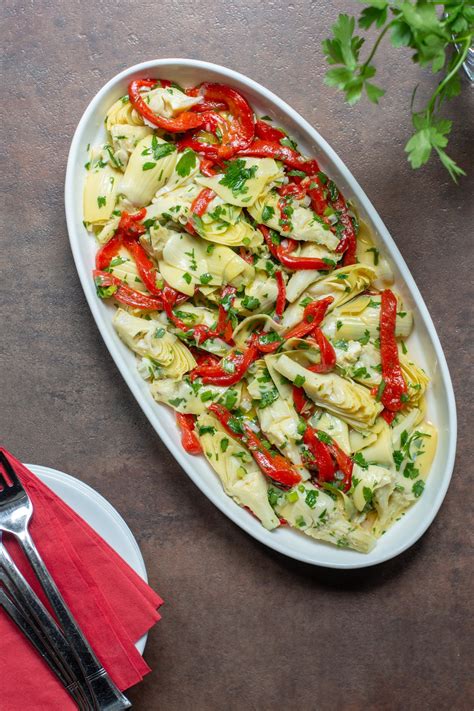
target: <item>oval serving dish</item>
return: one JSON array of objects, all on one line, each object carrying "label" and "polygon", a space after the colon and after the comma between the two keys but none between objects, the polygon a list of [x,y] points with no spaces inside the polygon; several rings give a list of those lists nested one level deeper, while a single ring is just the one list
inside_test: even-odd
[{"label": "oval serving dish", "polygon": [[[66,216],[71,247],[80,279],[93,316],[110,353],[131,391],[156,432],[191,479],[217,507],[244,530],[262,543],[285,555],[307,563],[342,569],[366,567],[383,562],[399,554],[415,543],[426,530],[436,515],[447,491],[454,463],[456,440],[456,411],[451,381],[444,355],[432,321],[419,291],[399,251],[377,212],[353,176],[335,152],[311,125],[287,104],[262,86],[241,74],[221,66],[191,59],[161,59],[136,65],[122,72],[108,82],[91,101],[80,121],[72,141],[68,160],[65,189]],[[355,201],[361,217],[371,228],[376,242],[382,247],[392,266],[398,290],[404,301],[414,312],[416,327],[409,340],[411,353],[433,379],[427,393],[428,417],[438,429],[439,440],[436,454],[423,496],[377,543],[374,549],[368,554],[342,549],[314,540],[286,527],[270,532],[226,495],[217,476],[203,457],[193,457],[182,450],[173,411],[153,400],[146,382],[141,379],[136,369],[134,355],[119,339],[112,325],[113,307],[97,298],[92,275],[96,249],[96,244],[82,224],[82,198],[87,146],[101,141],[105,134],[102,118],[112,103],[127,92],[128,83],[133,79],[160,75],[187,87],[205,81],[226,83],[241,91],[259,115],[269,114],[296,139],[302,152],[317,159],[323,171],[336,181],[347,197]]]}]

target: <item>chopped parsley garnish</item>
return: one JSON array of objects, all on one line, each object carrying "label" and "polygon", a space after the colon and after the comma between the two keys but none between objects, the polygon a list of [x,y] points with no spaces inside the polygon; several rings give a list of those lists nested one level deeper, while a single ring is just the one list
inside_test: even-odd
[{"label": "chopped parsley garnish", "polygon": [[319,495],[319,491],[315,490],[312,489],[308,491],[305,499],[305,503],[312,509],[314,509],[316,505],[317,499]]},{"label": "chopped parsley garnish", "polygon": [[275,211],[273,207],[268,205],[265,205],[262,212],[262,221],[265,222],[270,220],[274,215]]},{"label": "chopped parsley garnish", "polygon": [[226,170],[223,178],[218,182],[231,190],[234,196],[238,196],[239,193],[244,194],[248,191],[248,187],[245,182],[254,177],[257,171],[257,166],[255,165],[249,168],[246,168],[246,161],[240,158],[226,163]]},{"label": "chopped parsley garnish", "polygon": [[225,437],[221,439],[220,444],[220,448],[223,453],[225,453],[228,447],[229,443],[229,439],[226,437]]},{"label": "chopped parsley garnish", "polygon": [[294,385],[297,387],[302,387],[305,382],[305,377],[298,374],[295,379],[294,381]]},{"label": "chopped parsley garnish", "polygon": [[263,393],[259,401],[259,406],[258,404],[259,409],[263,409],[267,407],[277,400],[279,396],[279,392],[274,388],[270,390]]},{"label": "chopped parsley garnish", "polygon": [[205,273],[200,275],[200,280],[201,284],[208,285],[213,278],[211,274],[209,273]]},{"label": "chopped parsley garnish", "polygon": [[326,433],[323,431],[319,430],[318,429],[317,434],[318,439],[324,443],[329,445],[332,444],[332,438]]},{"label": "chopped parsley garnish", "polygon": [[154,335],[155,338],[162,338],[165,334],[166,333],[165,328],[161,327],[156,329]]},{"label": "chopped parsley garnish", "polygon": [[250,310],[254,310],[260,306],[260,301],[258,298],[248,295],[246,295],[242,300],[242,306],[247,309]]},{"label": "chopped parsley garnish", "polygon": [[196,155],[192,149],[186,149],[181,156],[178,161],[175,169],[180,177],[187,177],[190,173],[196,166]]},{"label": "chopped parsley garnish", "polygon": [[414,483],[412,487],[412,491],[415,497],[419,498],[423,492],[425,487],[425,485],[424,481],[420,479]]},{"label": "chopped parsley garnish", "polygon": [[97,199],[97,203],[99,208],[100,208],[106,205],[106,200],[107,202],[106,196],[98,196]]},{"label": "chopped parsley garnish", "polygon": [[379,262],[379,254],[380,254],[378,249],[374,247],[373,247],[366,249],[366,252],[370,252],[373,253],[373,262],[375,266],[377,266]]},{"label": "chopped parsley garnish", "polygon": [[363,469],[367,469],[369,465],[368,464],[368,463],[361,452],[358,452],[352,456],[352,458],[353,462]]},{"label": "chopped parsley garnish", "polygon": [[375,398],[378,403],[381,399],[386,386],[385,380],[382,379],[377,389],[376,398]]},{"label": "chopped parsley garnish", "polygon": [[183,402],[185,402],[185,398],[183,398],[177,397],[179,398],[172,399],[168,401],[170,405],[171,405],[174,407],[179,407],[179,405]]}]

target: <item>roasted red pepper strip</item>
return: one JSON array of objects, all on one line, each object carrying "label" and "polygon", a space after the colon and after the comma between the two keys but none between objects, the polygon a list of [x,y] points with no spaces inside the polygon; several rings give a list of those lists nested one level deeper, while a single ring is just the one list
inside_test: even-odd
[{"label": "roasted red pepper strip", "polygon": [[281,197],[292,196],[296,199],[300,200],[304,198],[306,194],[306,189],[303,183],[290,182],[280,188],[279,188],[278,192]]},{"label": "roasted red pepper strip", "polygon": [[101,271],[108,268],[113,258],[117,256],[120,250],[123,245],[121,237],[119,234],[115,234],[109,241],[102,246],[96,254],[95,264],[97,270]]},{"label": "roasted red pepper strip", "polygon": [[334,439],[325,433],[320,433],[325,441],[322,441],[318,435],[318,431],[308,425],[303,436],[303,440],[314,456],[319,470],[318,479],[322,481],[332,481],[335,477],[336,468],[330,456],[334,458],[337,464],[337,469],[343,473],[343,486],[342,490],[346,492],[350,489],[352,482],[353,461],[350,456],[345,453],[335,441]]},{"label": "roasted red pepper strip", "polygon": [[324,214],[329,205],[325,191],[320,181],[317,177],[313,176],[312,175],[310,185],[307,191],[311,199],[311,207],[319,216],[324,218]]},{"label": "roasted red pepper strip", "polygon": [[382,418],[390,425],[393,421],[397,414],[396,412],[388,410],[385,407],[384,410],[380,413]]},{"label": "roasted red pepper strip", "polygon": [[320,328],[315,328],[312,334],[316,341],[320,351],[320,363],[309,366],[308,370],[318,373],[323,373],[328,372],[334,369],[337,360],[336,353],[332,345],[328,340]]},{"label": "roasted red pepper strip", "polygon": [[156,284],[157,272],[154,264],[140,243],[131,241],[125,241],[125,246],[132,256],[135,262],[139,276],[150,293],[161,297],[161,289]]},{"label": "roasted red pepper strip", "polygon": [[191,212],[199,217],[201,217],[206,211],[210,203],[215,198],[216,194],[212,189],[208,188],[203,188],[194,200],[191,205]]},{"label": "roasted red pepper strip", "polygon": [[308,401],[306,397],[303,387],[293,386],[292,391],[293,402],[296,410],[298,414],[302,414],[306,406]]},{"label": "roasted red pepper strip", "polygon": [[342,194],[338,191],[338,198],[330,203],[334,209],[338,211],[339,215],[339,222],[344,226],[342,237],[336,248],[336,252],[344,254],[343,261],[343,266],[351,265],[356,263],[356,250],[357,246],[356,235],[354,225],[348,211],[346,202]]},{"label": "roasted red pepper strip", "polygon": [[231,309],[236,293],[236,288],[230,285],[226,285],[223,289],[221,293],[218,315],[218,319],[215,331],[216,331],[216,336],[222,338],[228,343],[233,343],[232,335],[233,333],[233,328],[232,323],[229,317],[229,310]]},{"label": "roasted red pepper strip", "polygon": [[258,227],[264,237],[266,243],[272,255],[280,261],[287,268],[295,270],[313,270],[326,271],[330,270],[334,267],[321,259],[312,257],[303,257],[291,256],[290,254],[297,246],[296,240],[287,240],[288,244],[286,247],[282,244],[277,245],[273,242],[269,228],[261,224]]},{"label": "roasted red pepper strip", "polygon": [[200,170],[201,174],[207,177],[212,177],[217,174],[213,167],[215,163],[211,160],[203,157],[200,161]]},{"label": "roasted red pepper strip", "polygon": [[176,421],[182,433],[181,440],[182,445],[186,452],[195,455],[202,453],[202,448],[199,440],[195,432],[195,417],[191,414],[183,414],[176,411]]},{"label": "roasted red pepper strip", "polygon": [[137,79],[130,82],[128,88],[128,92],[131,104],[138,112],[141,116],[155,126],[172,133],[177,132],[183,132],[203,126],[206,122],[207,113],[198,113],[190,111],[185,111],[174,118],[167,118],[157,115],[148,105],[141,94],[139,89],[146,88],[152,89],[158,82],[156,79]]},{"label": "roasted red pepper strip", "polygon": [[217,366],[210,366],[206,365],[198,366],[189,374],[192,381],[198,377],[201,378],[204,384],[209,384],[225,386],[230,386],[235,384],[243,378],[250,365],[259,357],[259,351],[255,343],[256,338],[252,338],[247,348],[243,353],[237,352],[231,354],[225,358],[227,363],[232,363],[234,369],[232,373],[228,372],[223,368],[221,363]]},{"label": "roasted red pepper strip", "polygon": [[120,219],[119,224],[113,237],[105,244],[100,248],[96,255],[96,269],[103,270],[109,267],[111,261],[118,253],[123,244],[125,239],[136,239],[146,231],[145,227],[138,223],[146,217],[146,209],[144,208],[133,214],[123,212]]},{"label": "roasted red pepper strip", "polygon": [[331,295],[317,301],[313,301],[305,307],[303,314],[303,320],[284,335],[285,340],[295,337],[302,338],[318,328],[322,322],[330,305],[335,300]]},{"label": "roasted red pepper strip", "polygon": [[275,276],[278,288],[278,293],[276,303],[275,312],[275,316],[279,319],[281,318],[285,309],[286,299],[286,287],[282,271],[276,271]]},{"label": "roasted red pepper strip", "polygon": [[206,113],[206,120],[200,125],[206,130],[216,134],[218,128],[222,135],[221,142],[212,144],[203,142],[196,135],[185,137],[179,144],[178,149],[189,147],[216,160],[226,160],[232,157],[238,150],[246,148],[253,140],[255,132],[254,118],[252,109],[244,97],[237,91],[226,85],[215,83],[204,83],[199,88],[199,92],[203,97],[205,101],[225,105],[227,111],[232,117],[228,120],[218,114]]},{"label": "roasted red pepper strip", "polygon": [[239,150],[239,155],[246,156],[253,156],[263,158],[273,158],[277,160],[281,160],[288,168],[296,170],[300,170],[310,175],[317,173],[319,169],[317,161],[304,158],[296,151],[275,141],[269,141],[257,139],[246,148]]},{"label": "roasted red pepper strip", "polygon": [[241,440],[248,448],[263,473],[274,481],[288,487],[293,486],[301,481],[301,476],[287,459],[281,455],[270,452],[259,437],[254,433],[249,424],[242,422],[243,433],[238,433],[228,424],[234,418],[227,409],[221,405],[214,403],[208,408],[217,418],[232,437]]},{"label": "roasted red pepper strip", "polygon": [[318,469],[318,480],[325,482],[334,480],[336,469],[335,463],[333,461],[330,448],[327,444],[319,439],[317,435],[317,431],[312,428],[308,425],[303,436],[303,441],[314,456],[316,465]]},{"label": "roasted red pepper strip", "polygon": [[397,300],[391,289],[385,289],[381,295],[380,322],[380,345],[382,372],[382,379],[385,384],[381,399],[382,403],[386,409],[395,412],[400,410],[408,397],[407,386],[403,377],[399,359],[398,350],[395,334],[397,310]]},{"label": "roasted red pepper strip", "polygon": [[135,308],[147,311],[163,310],[163,302],[162,298],[147,295],[132,289],[121,282],[121,280],[109,273],[98,270],[93,270],[93,276],[97,287],[102,287],[106,288],[112,286],[117,287],[115,292],[111,296],[119,302]]},{"label": "roasted red pepper strip", "polygon": [[265,141],[279,142],[281,139],[286,137],[285,132],[279,129],[273,127],[264,121],[258,119],[255,123],[255,133],[256,137]]}]

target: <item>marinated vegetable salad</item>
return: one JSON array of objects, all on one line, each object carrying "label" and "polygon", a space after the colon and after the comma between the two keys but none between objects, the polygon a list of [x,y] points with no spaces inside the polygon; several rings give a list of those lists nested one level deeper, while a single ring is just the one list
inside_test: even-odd
[{"label": "marinated vegetable salad", "polygon": [[436,429],[425,420],[424,394],[430,378],[412,361],[405,342],[413,327],[413,316],[393,289],[390,267],[355,210],[315,160],[302,155],[294,141],[267,116],[257,118],[245,97],[227,85],[207,83],[186,90],[165,79],[132,80],[127,94],[111,106],[105,118],[108,143],[89,148],[84,194],[84,224],[98,242],[94,278],[98,296],[115,304],[114,326],[121,339],[136,355],[139,374],[149,382],[153,398],[175,409],[185,451],[205,456],[221,480],[225,492],[269,529],[290,525],[308,536],[363,552],[370,551],[378,538],[421,496],[436,447]]}]

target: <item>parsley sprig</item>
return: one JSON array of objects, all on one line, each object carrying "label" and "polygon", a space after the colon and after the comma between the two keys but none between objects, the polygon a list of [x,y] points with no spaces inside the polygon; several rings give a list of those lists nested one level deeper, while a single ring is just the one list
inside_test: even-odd
[{"label": "parsley sprig", "polygon": [[[326,74],[325,83],[344,92],[348,104],[354,104],[360,100],[364,91],[370,101],[377,104],[386,91],[373,82],[376,70],[373,60],[383,38],[389,32],[392,45],[397,48],[406,47],[412,50],[412,59],[422,67],[431,68],[432,73],[444,72],[426,106],[418,111],[414,111],[415,89],[412,96],[411,109],[414,132],[404,148],[412,168],[418,168],[427,162],[434,150],[454,181],[465,172],[446,152],[452,121],[439,117],[439,111],[443,103],[459,94],[461,89],[461,70],[474,37],[474,7],[471,0],[389,0],[362,0],[365,5],[358,19],[358,26],[363,30],[368,30],[373,26],[380,31],[365,61],[361,61],[360,54],[366,38],[355,34],[356,18],[342,13],[332,28],[332,37],[323,41],[323,50],[330,65],[339,65],[329,69]],[[448,50],[455,44],[459,50],[448,59]]]}]

